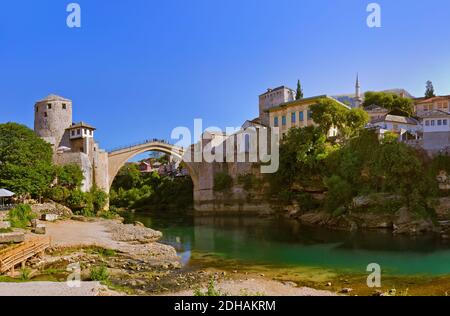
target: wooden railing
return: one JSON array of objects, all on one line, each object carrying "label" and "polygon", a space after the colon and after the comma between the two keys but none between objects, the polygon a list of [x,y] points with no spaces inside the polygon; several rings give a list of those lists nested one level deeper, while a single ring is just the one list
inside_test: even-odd
[{"label": "wooden railing", "polygon": [[45,250],[51,246],[51,237],[46,237],[42,238],[39,238],[23,242],[22,244],[15,246],[9,247],[0,251],[0,275],[10,270],[13,272],[16,265],[21,264],[23,268],[27,260],[37,255],[42,254],[46,251]]}]

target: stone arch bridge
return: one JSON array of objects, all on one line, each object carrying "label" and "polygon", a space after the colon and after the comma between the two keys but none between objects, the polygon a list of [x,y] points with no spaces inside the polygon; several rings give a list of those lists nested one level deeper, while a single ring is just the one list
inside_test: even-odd
[{"label": "stone arch bridge", "polygon": [[108,188],[111,188],[113,182],[119,171],[125,164],[128,161],[134,157],[145,152],[152,151],[161,152],[172,156],[181,161],[184,161],[188,169],[194,185],[194,193],[198,187],[199,180],[198,173],[193,163],[185,161],[186,149],[161,141],[147,141],[132,146],[124,147],[108,152]]}]

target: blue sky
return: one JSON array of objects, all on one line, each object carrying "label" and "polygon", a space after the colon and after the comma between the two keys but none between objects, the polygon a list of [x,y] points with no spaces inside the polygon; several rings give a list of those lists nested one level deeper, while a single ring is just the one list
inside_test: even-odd
[{"label": "blue sky", "polygon": [[432,80],[438,93],[450,95],[450,0],[391,0],[377,1],[382,7],[382,28],[372,29],[366,26],[366,5],[373,1],[351,0],[134,0],[78,0],[82,10],[82,29],[71,29],[66,26],[66,5],[72,1],[56,0],[16,0],[0,2],[0,122],[15,121],[33,127],[33,103],[52,92],[74,100],[74,121],[84,120],[98,128],[96,136],[105,149],[151,138],[169,138],[172,129],[178,126],[192,127],[194,118],[203,118],[205,126],[240,126],[245,119],[257,117],[259,95],[268,88],[284,84],[295,88],[297,78],[301,78],[306,96],[353,92],[355,74],[359,71],[363,90],[404,88],[417,96],[423,95],[426,80]]}]

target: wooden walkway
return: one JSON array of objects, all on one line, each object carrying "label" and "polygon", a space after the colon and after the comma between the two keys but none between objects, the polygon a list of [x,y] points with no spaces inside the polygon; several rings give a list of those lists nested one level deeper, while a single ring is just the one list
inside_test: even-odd
[{"label": "wooden walkway", "polygon": [[0,251],[0,274],[4,274],[6,272],[11,270],[12,273],[14,273],[14,267],[20,264],[24,267],[27,260],[37,255],[42,255],[45,251],[45,250],[51,246],[51,237],[44,237],[42,238],[38,238],[27,241],[15,246],[9,247]]}]

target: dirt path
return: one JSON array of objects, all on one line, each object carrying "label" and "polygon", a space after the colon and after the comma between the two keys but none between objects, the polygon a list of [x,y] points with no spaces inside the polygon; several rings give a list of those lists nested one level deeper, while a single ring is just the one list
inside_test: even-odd
[{"label": "dirt path", "polygon": [[118,294],[109,290],[98,282],[81,282],[81,287],[69,287],[66,283],[46,282],[30,282],[26,283],[0,283],[0,296],[114,296]]},{"label": "dirt path", "polygon": [[[294,284],[275,281],[262,278],[249,278],[251,279],[239,280],[232,280],[222,281],[217,284],[215,288],[221,293],[230,296],[246,296],[250,295],[257,296],[336,296],[337,294],[329,291],[317,290],[305,287],[296,287]],[[175,296],[193,296],[195,291],[190,290],[188,291],[184,291],[169,293],[166,295]],[[206,292],[206,289],[201,290]]]}]

